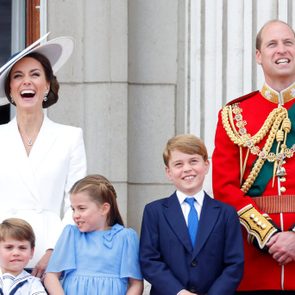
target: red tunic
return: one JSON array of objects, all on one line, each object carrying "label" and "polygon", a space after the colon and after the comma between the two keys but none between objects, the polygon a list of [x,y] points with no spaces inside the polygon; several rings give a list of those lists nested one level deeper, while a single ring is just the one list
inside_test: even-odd
[{"label": "red tunic", "polygon": [[[215,141],[215,149],[213,155],[213,187],[214,197],[232,205],[237,209],[237,211],[249,204],[251,204],[262,213],[250,196],[244,194],[240,188],[240,151],[239,146],[233,143],[227,134],[222,123],[220,111],[219,115]],[[295,261],[284,266],[280,266],[268,253],[264,253],[253,245],[247,242],[247,231],[243,228],[245,255],[245,267],[243,279],[239,287],[239,291],[272,290],[295,290]],[[258,132],[271,111],[279,105],[269,101],[258,92],[253,92],[252,94],[237,100],[242,111],[243,120],[247,122],[246,128],[248,133],[252,136]],[[295,156],[290,158],[286,159],[285,169],[287,174],[285,178],[284,186],[287,190],[281,195],[295,195]],[[276,225],[284,231],[290,230],[295,225],[295,212],[293,213],[277,213],[269,215]],[[272,180],[269,181],[262,196],[278,195],[278,183],[276,178],[272,188]],[[248,175],[257,156],[249,153],[244,177]],[[295,103],[294,99],[284,104],[284,108],[288,109]],[[243,158],[245,155],[248,148],[243,148]],[[261,149],[266,140],[258,144]]]}]

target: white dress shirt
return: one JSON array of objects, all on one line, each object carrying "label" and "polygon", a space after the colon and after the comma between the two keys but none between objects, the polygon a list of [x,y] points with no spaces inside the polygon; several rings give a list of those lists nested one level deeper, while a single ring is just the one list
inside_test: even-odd
[{"label": "white dress shirt", "polygon": [[191,197],[195,199],[195,201],[194,205],[196,209],[198,214],[198,218],[200,219],[201,210],[203,205],[204,197],[205,192],[202,190],[200,191],[196,194],[192,196],[189,196],[180,191],[177,190],[176,193],[178,199],[184,216],[187,225],[188,223],[188,217],[190,210],[190,205],[186,202],[185,201],[186,198],[190,198]]}]

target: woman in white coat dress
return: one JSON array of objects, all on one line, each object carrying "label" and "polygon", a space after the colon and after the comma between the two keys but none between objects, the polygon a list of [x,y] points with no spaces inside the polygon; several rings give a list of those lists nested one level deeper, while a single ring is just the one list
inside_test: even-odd
[{"label": "woman in white coat dress", "polygon": [[70,213],[65,211],[69,208],[68,193],[73,183],[86,175],[86,158],[82,132],[80,128],[58,124],[52,121],[44,114],[43,109],[48,107],[57,102],[59,85],[55,75],[56,71],[64,64],[71,54],[73,47],[73,40],[68,37],[60,37],[47,42],[40,45],[40,39],[28,48],[24,50],[9,61],[0,69],[0,97],[6,97],[16,108],[16,116],[8,124],[0,125],[0,220],[12,217],[23,218],[31,224],[36,235],[36,246],[34,256],[28,267],[33,269],[31,274],[41,277],[46,267],[56,241],[62,229],[63,222],[62,217],[67,218],[67,222],[70,222]]}]

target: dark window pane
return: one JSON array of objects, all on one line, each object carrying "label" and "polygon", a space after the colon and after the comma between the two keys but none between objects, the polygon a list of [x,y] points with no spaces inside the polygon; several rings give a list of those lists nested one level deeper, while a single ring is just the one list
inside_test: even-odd
[{"label": "dark window pane", "polygon": [[[7,61],[11,54],[11,0],[0,0],[0,66],[1,66]],[[0,106],[0,124],[2,124],[8,122],[10,118],[10,105],[6,105],[4,106]]]}]

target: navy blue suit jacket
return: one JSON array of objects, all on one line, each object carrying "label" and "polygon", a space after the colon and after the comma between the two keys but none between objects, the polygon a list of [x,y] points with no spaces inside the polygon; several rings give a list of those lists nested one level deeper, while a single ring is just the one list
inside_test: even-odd
[{"label": "navy blue suit jacket", "polygon": [[196,246],[192,247],[186,223],[176,193],[169,197],[155,201],[145,206],[143,217],[140,242],[140,260],[143,276],[152,286],[150,294],[155,295],[176,295],[180,290],[185,289],[197,294],[220,295],[230,295],[234,293],[242,277],[244,260],[241,230],[238,216],[234,208],[211,198],[206,194],[201,212],[198,229]]}]

